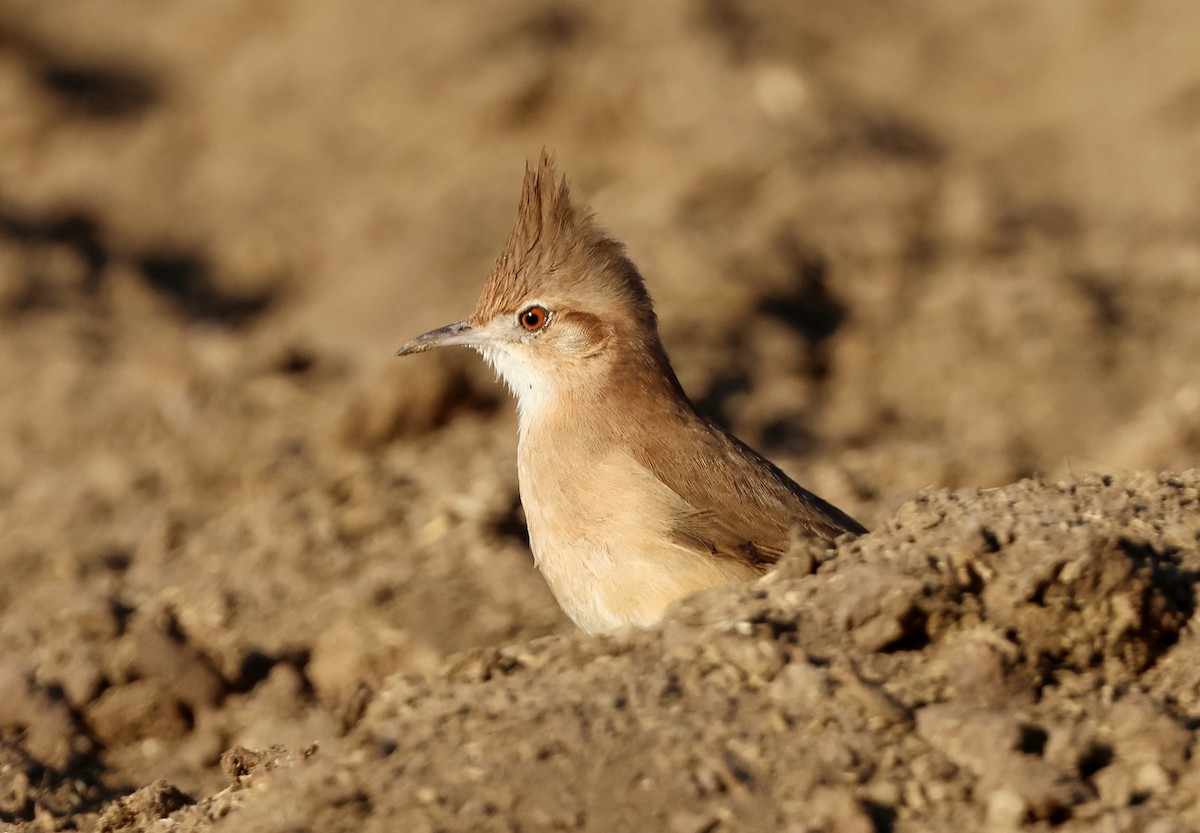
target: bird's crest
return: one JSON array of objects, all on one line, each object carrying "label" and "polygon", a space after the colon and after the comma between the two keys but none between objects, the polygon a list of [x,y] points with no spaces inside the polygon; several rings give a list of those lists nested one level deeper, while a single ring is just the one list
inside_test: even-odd
[{"label": "bird's crest", "polygon": [[543,149],[536,167],[526,167],[516,223],[484,286],[472,317],[479,324],[499,313],[515,311],[520,304],[541,294],[560,295],[582,299],[606,296],[639,303],[650,309],[650,302],[640,276],[625,256],[623,247],[604,233],[595,223],[589,210],[572,202],[568,181],[557,173],[553,156]]}]

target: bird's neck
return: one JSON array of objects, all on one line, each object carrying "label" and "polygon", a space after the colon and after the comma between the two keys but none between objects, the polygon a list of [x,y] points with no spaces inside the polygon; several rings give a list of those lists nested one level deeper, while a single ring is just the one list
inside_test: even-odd
[{"label": "bird's neck", "polygon": [[603,448],[629,441],[633,437],[653,432],[667,420],[673,422],[695,413],[684,394],[661,348],[656,355],[643,351],[613,356],[602,362],[589,362],[561,373],[546,373],[526,366],[505,367],[502,360],[494,363],[517,400],[519,436],[522,445],[534,443],[541,447],[566,443],[585,448]]}]

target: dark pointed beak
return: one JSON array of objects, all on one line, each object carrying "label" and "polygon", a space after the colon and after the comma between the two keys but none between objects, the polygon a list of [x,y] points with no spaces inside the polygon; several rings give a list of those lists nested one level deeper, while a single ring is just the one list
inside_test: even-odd
[{"label": "dark pointed beak", "polygon": [[418,336],[405,344],[397,351],[396,355],[401,356],[424,352],[438,347],[462,345],[470,346],[480,343],[480,335],[465,319],[431,331]]}]

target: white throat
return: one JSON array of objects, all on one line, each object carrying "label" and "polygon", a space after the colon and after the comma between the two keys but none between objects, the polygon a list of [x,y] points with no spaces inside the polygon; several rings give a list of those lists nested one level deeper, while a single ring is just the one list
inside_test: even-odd
[{"label": "white throat", "polygon": [[501,345],[485,345],[476,348],[506,384],[517,401],[519,424],[519,429],[522,433],[548,409],[555,394],[555,387],[552,375],[541,372],[523,357],[515,354]]}]

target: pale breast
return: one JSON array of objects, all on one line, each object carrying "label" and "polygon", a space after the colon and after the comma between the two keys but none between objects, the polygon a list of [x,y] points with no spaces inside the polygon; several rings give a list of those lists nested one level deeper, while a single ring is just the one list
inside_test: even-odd
[{"label": "pale breast", "polygon": [[583,466],[548,465],[546,460],[519,454],[519,480],[535,560],[562,609],[580,628],[590,633],[606,633],[627,625],[646,626],[658,621],[670,604],[691,593],[730,581],[750,579],[759,573],[749,564],[705,554],[682,546],[672,537],[672,519],[688,509],[679,498],[630,456],[613,451]]}]

